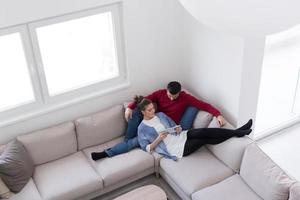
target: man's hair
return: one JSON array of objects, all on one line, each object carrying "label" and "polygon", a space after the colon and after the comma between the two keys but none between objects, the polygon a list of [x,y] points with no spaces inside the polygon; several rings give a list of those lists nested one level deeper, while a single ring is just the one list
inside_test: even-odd
[{"label": "man's hair", "polygon": [[167,86],[167,90],[173,95],[174,95],[180,92],[181,90],[181,85],[180,83],[176,81],[171,81],[173,82],[169,82]]}]

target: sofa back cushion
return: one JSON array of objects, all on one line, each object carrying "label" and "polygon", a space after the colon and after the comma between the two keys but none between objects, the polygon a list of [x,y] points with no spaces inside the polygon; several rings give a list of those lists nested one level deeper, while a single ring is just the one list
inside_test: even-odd
[{"label": "sofa back cushion", "polygon": [[299,200],[300,198],[300,183],[298,182],[294,184],[293,184],[290,189],[289,200]]},{"label": "sofa back cushion", "polygon": [[266,200],[287,200],[289,195],[289,189],[293,182],[284,171],[271,160],[256,144],[257,143],[252,143],[246,148],[241,167],[240,174],[244,181],[261,197]]},{"label": "sofa back cushion", "polygon": [[107,142],[124,134],[126,123],[124,116],[124,109],[122,105],[118,105],[92,115],[80,118],[75,121],[77,137],[78,139],[78,146],[79,150],[88,147]]},{"label": "sofa back cushion", "polygon": [[247,137],[240,137],[242,138],[234,137],[216,145],[206,145],[207,148],[219,159],[235,172],[239,172],[240,170],[241,165],[245,149],[246,149],[247,145],[248,145],[254,141]]},{"label": "sofa back cushion", "polygon": [[66,123],[62,124],[56,126],[41,130],[33,132],[32,133],[20,136],[17,139],[22,142],[25,147],[31,156],[35,165],[37,165],[52,161],[71,154],[77,152],[77,142],[76,138],[75,127],[71,121]]},{"label": "sofa back cushion", "polygon": [[193,128],[204,128],[208,127],[208,126],[212,120],[213,119],[213,115],[205,111],[199,110],[199,111],[196,116],[193,123]]},{"label": "sofa back cushion", "polygon": [[[229,139],[228,140],[216,145],[206,145],[207,148],[219,159],[223,162],[235,172],[239,172],[245,148],[254,141],[247,137],[236,138],[238,137],[234,137]],[[213,118],[209,125],[208,124],[208,128],[217,128],[221,127],[216,117],[213,117]],[[224,126],[220,128],[233,129],[232,125],[226,121]]]}]

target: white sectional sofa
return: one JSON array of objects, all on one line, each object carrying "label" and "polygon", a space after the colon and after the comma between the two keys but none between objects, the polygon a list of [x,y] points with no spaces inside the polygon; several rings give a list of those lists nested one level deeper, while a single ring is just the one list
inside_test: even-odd
[{"label": "white sectional sofa", "polygon": [[[154,173],[159,173],[164,180],[171,186],[182,199],[204,200],[254,200],[258,199],[275,200],[299,200],[300,192],[299,183],[290,178],[269,158],[262,152],[252,140],[247,137],[239,138],[232,138],[218,145],[207,145],[191,155],[183,158],[176,162],[172,160],[163,158],[157,154],[150,155],[140,149],[136,149],[124,154],[110,158],[106,158],[95,162],[90,157],[90,153],[94,151],[100,151],[122,141],[126,123],[124,119],[124,108],[121,104],[100,112],[52,127],[23,135],[17,138],[25,147],[31,156],[35,167],[33,176],[21,192],[12,196],[11,200],[58,200],[81,199],[90,199],[116,189],[141,178]],[[213,126],[215,122],[210,114],[200,110],[195,120],[194,126],[199,127]],[[227,123],[226,128],[233,128]]]}]

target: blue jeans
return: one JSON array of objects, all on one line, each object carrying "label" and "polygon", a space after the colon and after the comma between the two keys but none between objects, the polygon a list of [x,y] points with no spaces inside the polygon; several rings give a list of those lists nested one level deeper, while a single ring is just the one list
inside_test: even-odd
[{"label": "blue jeans", "polygon": [[[143,118],[141,113],[137,107],[133,112],[132,117],[133,118],[129,119],[127,129],[125,135],[124,141],[118,144],[117,144],[111,148],[105,150],[109,157],[112,157],[119,154],[125,153],[139,146],[137,135],[137,129]],[[195,117],[198,112],[198,109],[194,107],[188,107],[184,113],[181,119],[180,124],[183,130],[188,130],[192,128],[192,125]]]}]

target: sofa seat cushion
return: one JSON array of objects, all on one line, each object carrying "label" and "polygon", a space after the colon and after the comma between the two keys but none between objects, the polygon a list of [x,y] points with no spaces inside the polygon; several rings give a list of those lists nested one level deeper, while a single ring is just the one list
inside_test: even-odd
[{"label": "sofa seat cushion", "polygon": [[228,200],[260,200],[263,198],[261,198],[253,191],[249,188],[238,174],[236,174],[216,184],[205,188],[192,194],[192,200]]},{"label": "sofa seat cushion", "polygon": [[33,180],[32,178],[31,178],[22,190],[18,193],[14,195],[9,199],[11,200],[42,200],[42,199]]},{"label": "sofa seat cushion", "polygon": [[174,181],[175,184],[188,196],[197,191],[201,189],[219,182],[230,176],[234,174],[232,170],[226,166],[209,152],[204,146],[197,151],[192,154],[177,161],[174,161],[170,159],[162,158],[160,164],[160,172],[165,174]]},{"label": "sofa seat cushion", "polygon": [[105,149],[123,140],[121,140],[120,138],[104,144],[88,148],[83,150],[86,155],[96,170],[102,178],[104,183],[105,187],[115,184],[122,180],[126,179],[135,175],[143,172],[152,168],[154,173],[154,157],[138,148],[130,151],[129,152],[112,157],[102,159],[97,161],[93,161],[90,156],[91,152],[103,151]]},{"label": "sofa seat cushion", "polygon": [[60,199],[63,200],[70,199],[74,199],[96,191],[104,187],[101,179],[92,167],[82,152],[78,152],[68,156],[51,162],[36,166],[35,172],[33,177],[39,191],[43,199],[47,199],[56,200]]}]

